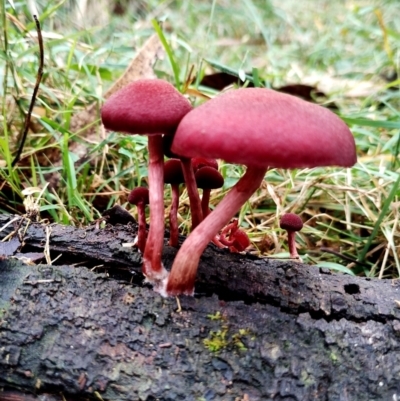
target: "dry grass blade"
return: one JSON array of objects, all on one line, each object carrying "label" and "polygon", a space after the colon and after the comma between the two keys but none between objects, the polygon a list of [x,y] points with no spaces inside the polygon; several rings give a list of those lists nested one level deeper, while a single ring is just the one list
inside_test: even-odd
[{"label": "dry grass blade", "polygon": [[36,81],[34,89],[28,111],[26,115],[23,130],[21,137],[21,141],[14,159],[11,164],[12,168],[16,165],[20,159],[24,146],[27,136],[30,123],[31,117],[34,107],[36,98],[42,78],[43,74],[44,62],[44,55],[43,42],[40,23],[36,15],[33,16],[36,25],[39,47],[39,64]]}]

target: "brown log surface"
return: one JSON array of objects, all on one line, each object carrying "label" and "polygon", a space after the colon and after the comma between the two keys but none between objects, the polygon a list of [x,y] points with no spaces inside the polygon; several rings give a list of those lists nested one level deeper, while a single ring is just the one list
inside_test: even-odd
[{"label": "brown log surface", "polygon": [[[36,394],[49,393],[73,397],[115,400],[400,400],[400,285],[398,281],[370,279],[331,274],[327,270],[297,263],[255,258],[249,255],[233,254],[210,245],[202,257],[196,287],[197,297],[181,297],[183,312],[177,313],[175,299],[164,299],[143,284],[140,272],[141,255],[121,244],[134,241],[136,225],[121,226],[76,228],[52,225],[49,243],[52,259],[62,254],[56,265],[28,265],[10,258],[10,253],[20,257],[24,254],[42,252],[46,243],[46,227],[39,223],[30,223],[20,247],[2,245],[0,249],[7,257],[0,262],[0,386],[6,390],[0,394],[0,400],[15,391]],[[177,250],[165,246],[164,264],[169,268]],[[16,222],[0,232],[0,238],[4,238],[20,223]],[[108,272],[100,274],[83,267],[81,262],[90,268],[100,265]],[[10,220],[10,216],[0,216],[0,229]],[[131,284],[119,278],[133,279]]]}]

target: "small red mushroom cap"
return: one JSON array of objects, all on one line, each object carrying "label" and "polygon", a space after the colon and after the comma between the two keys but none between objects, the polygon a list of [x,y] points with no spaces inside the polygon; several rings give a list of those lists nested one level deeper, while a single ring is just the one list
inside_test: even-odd
[{"label": "small red mushroom cap", "polygon": [[214,189],[221,188],[224,184],[224,179],[220,172],[211,166],[205,166],[197,170],[195,174],[196,183],[198,188],[205,189]]},{"label": "small red mushroom cap", "polygon": [[289,231],[299,231],[303,228],[303,223],[301,219],[297,214],[291,213],[286,213],[281,217],[280,222],[280,228]]},{"label": "small red mushroom cap", "polygon": [[242,252],[243,251],[250,246],[250,241],[248,235],[242,230],[239,229],[234,233],[233,238],[233,248],[237,250],[238,252]]},{"label": "small red mushroom cap", "polygon": [[165,135],[163,135],[163,142],[162,144],[163,148],[163,152],[166,157],[171,158],[179,158],[179,156],[173,153],[170,149],[172,142],[174,133],[169,133]]},{"label": "small red mushroom cap", "polygon": [[142,203],[146,205],[149,204],[149,192],[148,188],[142,187],[137,187],[131,191],[128,197],[128,202],[131,204],[137,205],[140,203]]},{"label": "small red mushroom cap", "polygon": [[192,165],[194,172],[195,172],[201,168],[207,166],[211,167],[217,170],[218,170],[218,163],[216,159],[207,158],[201,157],[196,157],[192,159]]},{"label": "small red mushroom cap", "polygon": [[173,85],[166,81],[159,79],[140,79],[127,85],[115,93],[107,99],[101,110],[101,115],[102,121],[106,129],[121,132],[136,134],[158,134],[174,130],[184,115],[188,113],[192,108],[190,103]]},{"label": "small red mushroom cap", "polygon": [[164,164],[164,183],[167,184],[181,184],[185,182],[183,173],[182,164],[180,160],[178,159],[168,159]]},{"label": "small red mushroom cap", "polygon": [[232,163],[236,163],[263,168],[271,167],[286,168],[298,168],[324,166],[339,166],[350,167],[356,163],[355,141],[347,125],[331,111],[323,107],[286,94],[263,88],[245,88],[226,92],[195,108],[182,119],[175,133],[171,149],[176,154],[186,157],[195,157],[220,158]]}]

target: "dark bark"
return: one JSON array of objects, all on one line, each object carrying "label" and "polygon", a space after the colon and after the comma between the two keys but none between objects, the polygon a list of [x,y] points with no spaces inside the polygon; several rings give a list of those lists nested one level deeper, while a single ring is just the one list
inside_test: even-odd
[{"label": "dark bark", "polygon": [[[183,311],[178,313],[175,299],[164,299],[141,284],[140,255],[121,245],[134,240],[136,225],[79,229],[55,225],[51,227],[50,246],[53,258],[62,253],[61,263],[83,262],[90,267],[102,264],[108,275],[95,273],[81,266],[32,266],[13,260],[3,260],[0,265],[0,385],[7,390],[35,393],[63,394],[68,399],[88,398],[112,400],[400,400],[400,310],[396,301],[400,301],[400,285],[397,281],[368,279],[332,274],[325,270],[298,263],[258,259],[250,255],[233,254],[210,245],[202,258],[196,286],[197,297],[181,297]],[[41,252],[46,242],[45,228],[39,222],[29,225],[20,252]],[[171,264],[176,250],[166,246],[163,259],[167,269]],[[16,254],[15,244],[0,247],[0,254]],[[0,215],[0,229],[11,218]],[[0,232],[1,239],[12,230],[11,226]],[[0,393],[0,400],[24,398],[4,398],[8,393]],[[122,281],[122,277],[134,279],[132,284]]]}]

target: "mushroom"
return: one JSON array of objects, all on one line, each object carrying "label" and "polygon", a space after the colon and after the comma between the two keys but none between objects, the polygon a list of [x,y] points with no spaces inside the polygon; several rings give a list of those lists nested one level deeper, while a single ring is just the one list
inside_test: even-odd
[{"label": "mushroom", "polygon": [[263,88],[245,88],[226,92],[192,110],[181,121],[176,131],[171,148],[174,153],[188,157],[203,157],[221,159],[231,163],[240,163],[247,166],[246,172],[218,205],[189,236],[184,242],[176,257],[165,287],[158,290],[164,295],[193,294],[195,278],[200,257],[210,240],[225,226],[241,207],[260,186],[269,167],[288,168],[299,168],[323,166],[336,166],[351,167],[356,161],[355,142],[350,130],[342,120],[329,110],[292,96]]},{"label": "mushroom", "polygon": [[203,219],[201,208],[201,203],[195,179],[194,170],[192,163],[192,159],[190,158],[181,157],[173,153],[170,148],[174,136],[163,136],[163,147],[164,153],[167,157],[174,158],[179,158],[182,164],[182,168],[186,187],[189,199],[190,207],[191,214],[192,224],[191,230],[193,230],[196,226],[200,224]]},{"label": "mushroom", "polygon": [[203,219],[206,218],[210,211],[209,208],[209,203],[211,191],[213,189],[221,188],[224,183],[224,179],[220,172],[213,167],[205,166],[200,168],[196,171],[195,176],[197,187],[203,190],[203,194],[202,196],[201,203]]},{"label": "mushroom", "polygon": [[133,134],[144,134],[149,136],[148,141],[149,163],[148,171],[150,211],[150,224],[149,233],[143,257],[143,273],[150,282],[157,283],[161,281],[168,275],[162,264],[161,257],[164,237],[163,168],[164,156],[162,144],[162,134],[170,134],[174,132],[182,117],[192,109],[191,103],[169,83],[160,79],[140,79],[127,85],[108,98],[101,110],[101,118],[106,129],[116,131]]},{"label": "mushroom", "polygon": [[164,184],[171,184],[171,206],[169,216],[170,228],[170,232],[169,245],[173,247],[178,247],[178,223],[177,218],[179,203],[179,188],[180,184],[184,183],[184,178],[183,174],[181,161],[178,159],[170,159],[164,163]]},{"label": "mushroom", "polygon": [[146,241],[146,223],[145,208],[149,203],[149,192],[148,188],[142,187],[137,187],[131,191],[128,197],[128,201],[129,203],[137,206],[138,214],[138,229],[137,246],[141,253],[143,253],[145,249]]},{"label": "mushroom", "polygon": [[290,255],[290,258],[301,260],[296,248],[295,235],[296,232],[301,230],[303,226],[303,223],[301,219],[297,214],[293,213],[286,213],[281,217],[280,222],[280,228],[286,230],[288,234],[288,243]]},{"label": "mushroom", "polygon": [[[245,231],[239,229],[238,224],[238,220],[234,218],[234,221],[226,226],[221,232],[219,239],[220,243],[226,246],[228,246],[231,252],[241,252],[245,250],[250,245],[250,241],[248,236]],[[228,239],[226,236],[228,233]]]},{"label": "mushroom", "polygon": [[192,159],[192,166],[195,173],[201,168],[207,166],[214,168],[216,170],[218,170],[218,163],[216,159],[200,157],[196,157]]}]

